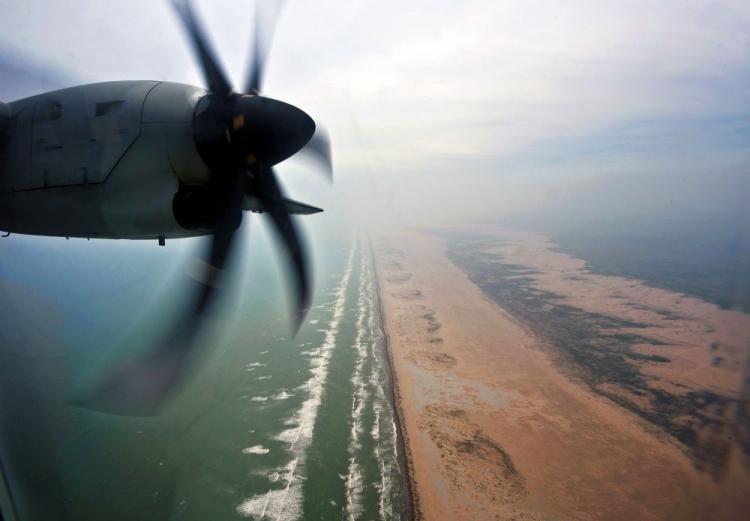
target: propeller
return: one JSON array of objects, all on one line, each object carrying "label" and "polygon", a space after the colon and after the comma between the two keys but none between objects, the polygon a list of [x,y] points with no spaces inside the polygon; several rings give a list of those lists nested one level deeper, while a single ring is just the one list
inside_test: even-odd
[{"label": "propeller", "polygon": [[320,126],[317,126],[315,133],[304,148],[297,154],[304,158],[308,158],[321,169],[321,171],[331,183],[333,179],[333,168],[332,164],[330,140],[327,131]]},{"label": "propeller", "polygon": [[[236,232],[242,221],[243,202],[249,198],[260,205],[253,210],[267,213],[286,254],[293,281],[291,288],[294,302],[292,325],[295,335],[309,309],[312,291],[306,250],[302,236],[290,213],[290,208],[300,208],[299,204],[287,199],[273,167],[303,149],[318,162],[329,176],[331,171],[330,144],[328,137],[305,112],[289,104],[260,95],[273,30],[279,10],[275,11],[270,24],[262,25],[268,14],[257,7],[250,68],[244,93],[235,93],[208,40],[206,33],[189,0],[171,0],[188,37],[210,93],[199,101],[194,113],[193,132],[198,151],[211,171],[211,183],[207,186],[181,186],[173,201],[173,213],[183,227],[211,234],[210,244],[195,275],[195,296],[189,308],[157,349],[115,368],[92,392],[77,403],[86,407],[113,413],[131,415],[147,415],[155,413],[161,403],[185,377],[191,366],[196,337],[204,318],[210,311],[223,284],[235,241]],[[320,209],[307,206],[302,211],[309,213]]]},{"label": "propeller", "polygon": [[183,22],[184,27],[190,37],[190,41],[196,55],[200,63],[207,86],[210,92],[230,97],[232,93],[232,88],[217,59],[206,37],[202,25],[196,17],[192,8],[191,3],[187,0],[173,0],[173,6]]},{"label": "propeller", "polygon": [[255,29],[252,34],[252,47],[248,75],[245,85],[244,92],[258,94],[260,93],[264,76],[265,68],[275,29],[284,2],[280,0],[275,2],[261,1],[255,3]]}]

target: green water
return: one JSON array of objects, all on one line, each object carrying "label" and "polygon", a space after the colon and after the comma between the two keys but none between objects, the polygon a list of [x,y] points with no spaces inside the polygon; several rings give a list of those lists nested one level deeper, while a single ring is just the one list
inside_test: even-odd
[{"label": "green water", "polygon": [[202,359],[186,387],[154,418],[125,418],[79,409],[66,404],[69,396],[88,382],[116,356],[134,352],[153,341],[178,308],[183,264],[191,247],[139,249],[131,244],[108,246],[54,242],[16,241],[0,265],[0,289],[5,306],[0,315],[2,415],[0,455],[20,519],[400,519],[403,507],[401,472],[377,298],[367,243],[344,235],[331,238],[316,253],[316,296],[309,316],[296,338],[290,338],[282,274],[262,238],[245,239],[253,245],[237,261],[241,268],[219,318],[212,321],[203,337]]}]

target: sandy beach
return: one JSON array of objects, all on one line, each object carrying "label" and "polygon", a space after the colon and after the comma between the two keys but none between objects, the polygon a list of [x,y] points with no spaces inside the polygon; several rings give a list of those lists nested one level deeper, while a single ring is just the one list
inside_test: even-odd
[{"label": "sandy beach", "polygon": [[[555,348],[549,338],[521,319],[519,309],[502,306],[447,255],[448,240],[436,234],[414,231],[374,235],[373,244],[385,322],[417,518],[429,520],[535,519],[739,519],[750,507],[750,476],[745,455],[731,440],[741,436],[732,420],[739,396],[750,333],[750,317],[633,280],[590,274],[580,260],[556,251],[544,237],[499,229],[473,230],[495,240],[480,253],[526,269],[525,278],[541,296],[554,295],[554,306],[618,324],[597,327],[603,339],[630,338],[625,358],[628,383],[594,377],[573,357]],[[699,406],[695,417],[712,420],[696,426],[693,416],[681,413],[668,417],[644,398],[641,387],[658,397],[721,397],[722,408]],[[696,449],[684,442],[684,432],[697,433]]]}]

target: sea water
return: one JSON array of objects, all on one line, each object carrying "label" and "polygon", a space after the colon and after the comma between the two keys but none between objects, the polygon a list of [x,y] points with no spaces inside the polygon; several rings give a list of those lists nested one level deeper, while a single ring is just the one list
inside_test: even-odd
[{"label": "sea water", "polygon": [[[2,316],[3,435],[2,459],[20,510],[31,496],[36,509],[54,517],[130,519],[400,519],[405,508],[404,487],[385,342],[370,251],[363,237],[340,235],[319,249],[315,298],[304,325],[296,336],[290,335],[283,280],[284,274],[270,251],[256,247],[253,253],[240,255],[234,286],[216,319],[210,319],[202,335],[200,361],[190,375],[189,383],[153,418],[115,416],[73,407],[66,398],[114,360],[153,342],[183,297],[178,288],[181,262],[157,249],[138,264],[121,252],[117,254],[95,245],[92,260],[80,260],[90,244],[72,251],[55,242],[44,262],[37,259],[39,243],[16,243],[16,256],[0,265],[7,311]],[[28,486],[28,478],[44,471],[43,486]],[[86,276],[88,270],[104,270],[104,275]],[[77,256],[81,264],[70,268],[70,260]]]}]

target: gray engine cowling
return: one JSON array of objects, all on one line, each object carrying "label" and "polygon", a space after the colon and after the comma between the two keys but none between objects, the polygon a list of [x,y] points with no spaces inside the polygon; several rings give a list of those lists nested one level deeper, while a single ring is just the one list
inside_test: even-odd
[{"label": "gray engine cowling", "polygon": [[4,134],[7,130],[10,124],[10,120],[11,114],[10,107],[6,104],[0,102],[0,134]]}]

